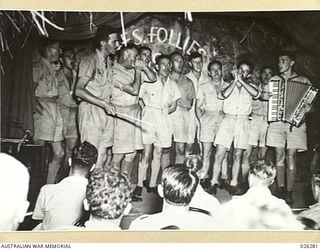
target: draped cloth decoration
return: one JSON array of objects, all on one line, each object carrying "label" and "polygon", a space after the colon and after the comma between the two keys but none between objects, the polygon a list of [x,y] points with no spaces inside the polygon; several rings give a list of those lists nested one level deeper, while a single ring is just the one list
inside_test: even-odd
[{"label": "draped cloth decoration", "polygon": [[5,66],[4,71],[1,75],[1,137],[12,138],[22,138],[25,129],[29,129],[33,132],[33,118],[34,96],[34,91],[32,77],[32,64],[33,44],[31,40],[28,40],[22,49],[20,45],[24,42],[21,36],[21,43],[16,42],[14,48],[12,48],[13,61],[8,54],[2,53],[1,58],[2,58],[1,62]]},{"label": "draped cloth decoration", "polygon": [[[96,30],[90,30],[90,20],[89,16],[83,15],[78,16],[80,14],[75,12],[68,15],[67,23],[65,25],[62,16],[57,16],[58,25],[64,27],[65,31],[61,31],[56,29],[49,28],[49,34],[51,38],[59,40],[81,40],[93,38]],[[105,13],[101,12],[97,13],[95,12],[92,20],[95,26],[99,26],[105,24],[117,29],[121,28],[121,21],[119,12],[109,13]],[[123,13],[125,24],[128,25],[140,17],[144,13]]]}]

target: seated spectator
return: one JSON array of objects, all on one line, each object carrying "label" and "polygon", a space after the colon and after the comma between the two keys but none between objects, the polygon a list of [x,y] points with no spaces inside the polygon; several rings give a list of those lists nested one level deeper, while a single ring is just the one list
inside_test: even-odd
[{"label": "seated spectator", "polygon": [[85,198],[86,188],[88,181],[87,177],[90,169],[94,166],[97,160],[98,153],[96,148],[91,143],[85,142],[74,149],[72,159],[70,176],[65,178],[59,184],[47,184],[41,188],[35,207],[32,218],[35,220],[43,220],[34,230],[51,230],[74,225],[76,221],[80,218],[83,212],[83,202]]},{"label": "seated spectator", "polygon": [[208,230],[212,228],[213,222],[212,218],[206,214],[198,211],[189,211],[189,205],[199,182],[198,176],[193,172],[181,165],[168,166],[163,172],[161,183],[158,187],[158,192],[160,196],[164,198],[164,203],[162,212],[150,215],[143,215],[134,220],[131,224],[129,229],[134,230],[159,230],[170,229],[193,230]]},{"label": "seated spectator", "polygon": [[27,197],[29,185],[29,174],[27,168],[20,162],[11,156],[4,153],[0,153],[0,196],[1,200],[0,213],[0,231],[14,231],[18,229],[19,223],[23,222],[26,213],[29,206],[29,202],[27,201]]},{"label": "seated spectator", "polygon": [[234,199],[222,206],[220,211],[217,215],[216,225],[217,229],[222,230],[228,229],[231,230],[301,230],[303,229],[302,225],[292,213],[290,207],[286,204],[284,200],[278,198],[272,195],[268,187],[273,183],[276,176],[276,168],[272,163],[261,158],[250,164],[249,177],[248,175],[249,189],[244,195],[235,197]]},{"label": "seated spectator", "polygon": [[89,182],[87,187],[85,205],[85,209],[89,210],[90,214],[90,218],[84,225],[86,230],[120,230],[120,223],[123,215],[125,215],[129,213],[132,207],[131,200],[132,189],[127,176],[120,173],[117,169],[107,168],[95,168],[90,175]]},{"label": "seated spectator", "polygon": [[320,174],[314,174],[312,178],[311,184],[312,186],[312,191],[314,198],[317,203],[309,207],[310,208],[302,212],[297,216],[300,218],[305,218],[315,222],[313,229],[320,229]]},{"label": "seated spectator", "polygon": [[[195,210],[200,209],[205,211],[212,216],[216,213],[220,206],[219,202],[216,198],[205,191],[199,183],[198,185],[194,195],[189,205],[191,210]],[[185,166],[193,172],[196,173],[200,180],[204,178],[202,169],[203,165],[202,160],[200,155],[189,155],[186,159],[184,163]]]}]

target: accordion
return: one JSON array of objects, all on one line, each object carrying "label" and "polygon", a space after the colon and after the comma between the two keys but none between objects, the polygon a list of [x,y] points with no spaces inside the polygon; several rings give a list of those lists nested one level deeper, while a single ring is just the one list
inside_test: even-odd
[{"label": "accordion", "polygon": [[269,100],[268,105],[268,122],[279,121],[283,121],[297,127],[301,126],[304,121],[306,113],[305,110],[305,105],[312,105],[314,101],[317,94],[318,90],[309,84],[305,82],[295,80],[294,78],[286,81],[280,76],[275,76],[270,79],[269,84],[269,90],[272,94]]}]

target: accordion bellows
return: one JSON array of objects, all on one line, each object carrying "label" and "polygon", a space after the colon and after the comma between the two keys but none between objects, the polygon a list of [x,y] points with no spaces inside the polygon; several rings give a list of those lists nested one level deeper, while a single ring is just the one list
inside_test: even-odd
[{"label": "accordion bellows", "polygon": [[272,96],[269,100],[268,107],[268,122],[279,121],[283,121],[289,123],[294,126],[299,127],[304,122],[306,114],[305,107],[312,105],[314,101],[317,94],[318,90],[310,85],[309,82],[301,80],[307,78],[300,77],[292,78],[286,81],[285,79],[280,76],[275,76],[270,79],[269,84],[269,90],[272,94]]}]

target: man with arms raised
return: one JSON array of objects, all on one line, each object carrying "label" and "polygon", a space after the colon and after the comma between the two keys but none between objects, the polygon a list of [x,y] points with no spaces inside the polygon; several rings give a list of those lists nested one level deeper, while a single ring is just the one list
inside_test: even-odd
[{"label": "man with arms raised", "polygon": [[141,130],[140,123],[135,120],[131,120],[128,116],[133,118],[140,119],[141,112],[138,95],[141,83],[141,71],[147,67],[139,57],[137,47],[133,44],[129,44],[120,49],[118,62],[113,65],[113,82],[111,102],[115,108],[118,117],[115,119],[114,140],[114,144],[112,150],[113,154],[112,165],[120,167],[121,164],[121,171],[125,173],[130,177],[132,171],[137,149],[138,150],[143,149]]},{"label": "man with arms raised", "polygon": [[219,178],[217,169],[221,169],[221,165],[228,149],[230,149],[232,142],[234,146],[233,155],[232,176],[229,193],[234,195],[238,181],[243,151],[248,148],[249,128],[249,115],[252,109],[252,99],[259,97],[260,93],[256,86],[251,81],[249,75],[252,69],[251,63],[244,61],[237,64],[237,69],[233,71],[234,79],[228,86],[221,91],[220,96],[224,101],[223,104],[223,110],[225,115],[220,125],[215,139],[216,149],[214,160],[214,166],[211,184],[214,187],[211,192],[215,193]]}]

